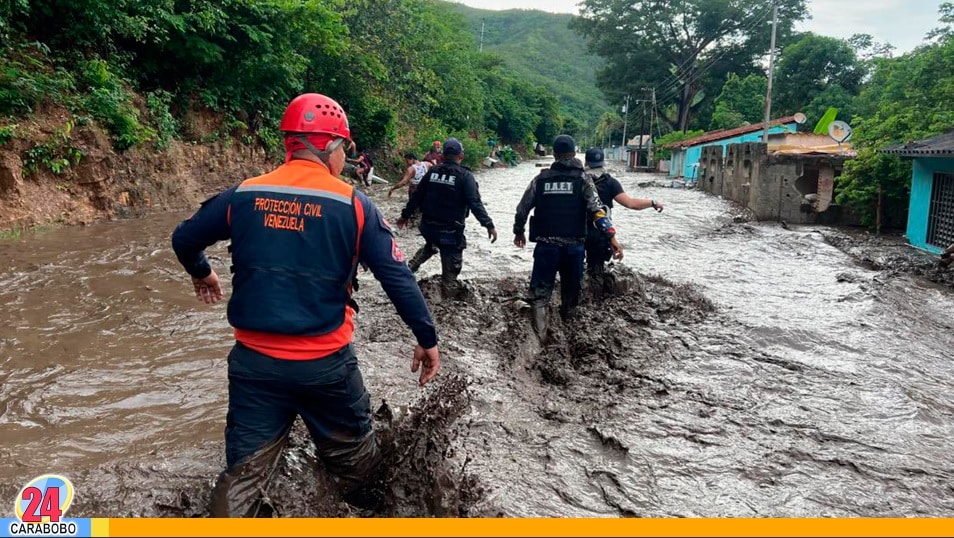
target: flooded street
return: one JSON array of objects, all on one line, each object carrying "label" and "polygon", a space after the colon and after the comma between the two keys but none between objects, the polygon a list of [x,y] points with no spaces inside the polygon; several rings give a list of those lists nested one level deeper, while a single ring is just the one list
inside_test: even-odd
[{"label": "flooded street", "polygon": [[[636,289],[599,305],[587,304],[576,327],[555,326],[545,347],[533,336],[527,315],[512,300],[524,297],[533,251],[511,245],[516,203],[538,168],[529,162],[478,174],[482,196],[501,238],[493,245],[473,217],[468,222],[463,274],[470,294],[452,303],[431,292],[429,278],[441,270],[436,256],[418,273],[432,304],[445,362],[437,386],[419,389],[409,368],[413,339],[371,275],[362,273],[355,347],[375,408],[384,400],[405,422],[396,432],[397,446],[427,462],[426,478],[396,471],[390,486],[398,499],[384,515],[735,517],[880,516],[954,516],[954,367],[952,363],[954,296],[947,287],[869,269],[826,241],[821,227],[735,222],[730,204],[695,190],[637,186],[662,176],[616,173],[629,194],[664,202],[664,213],[616,208],[613,215],[625,253],[621,273],[638,272]],[[50,471],[71,477],[78,493],[72,516],[202,515],[210,483],[224,465],[223,438],[227,393],[225,357],[232,343],[223,303],[210,308],[198,302],[168,243],[172,229],[186,214],[162,214],[140,219],[56,230],[0,244],[0,499],[11,499],[27,480]],[[307,445],[288,456],[273,498],[315,482],[306,468]],[[370,193],[393,223],[407,195],[385,198],[386,187]],[[281,515],[349,515],[313,509],[303,497],[276,511]],[[208,251],[228,290],[228,257],[224,243]],[[414,229],[398,232],[408,258],[423,242]],[[441,499],[417,499],[433,489]],[[442,416],[414,411],[444,409]]]}]

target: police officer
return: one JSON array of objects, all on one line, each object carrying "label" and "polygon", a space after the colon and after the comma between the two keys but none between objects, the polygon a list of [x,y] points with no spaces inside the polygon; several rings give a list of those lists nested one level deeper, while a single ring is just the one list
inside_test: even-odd
[{"label": "police officer", "polygon": [[[652,208],[659,212],[663,211],[663,204],[648,198],[633,198],[627,194],[618,180],[604,170],[604,154],[602,148],[592,147],[586,151],[585,160],[588,175],[595,185],[601,202],[604,206],[608,215],[612,218],[612,210],[615,201],[624,207],[635,210],[640,210]],[[608,237],[591,225],[588,231],[585,247],[586,253],[586,271],[591,284],[598,293],[602,296],[603,278],[605,271],[605,263],[611,259],[612,250]]]},{"label": "police officer", "polygon": [[424,385],[436,375],[440,365],[436,331],[426,303],[382,214],[365,195],[338,179],[345,162],[345,147],[351,136],[347,116],[339,104],[323,94],[303,94],[292,100],[280,123],[287,155],[285,163],[270,173],[247,180],[207,200],[191,218],[179,224],[172,236],[172,245],[180,263],[191,276],[197,298],[210,305],[223,297],[220,281],[204,254],[204,249],[218,241],[230,239],[233,279],[227,314],[237,340],[228,357],[229,402],[225,433],[227,469],[220,475],[213,492],[212,517],[255,516],[261,504],[259,496],[277,462],[296,416],[301,416],[314,441],[319,457],[350,502],[365,503],[370,480],[381,473],[380,452],[371,424],[370,397],[364,385],[351,342],[357,305],[351,298],[356,265],[363,262],[375,274],[417,341],[411,361],[411,372],[421,369],[419,384]]},{"label": "police officer", "polygon": [[470,169],[461,164],[464,155],[461,143],[455,138],[448,138],[443,145],[443,162],[429,170],[419,184],[417,189],[410,197],[397,223],[400,228],[404,228],[415,211],[420,208],[423,215],[419,229],[426,243],[407,264],[412,272],[416,272],[421,265],[436,253],[440,252],[442,268],[442,283],[445,292],[452,297],[459,293],[460,284],[457,278],[462,268],[463,250],[467,247],[464,233],[466,217],[472,211],[480,224],[486,228],[492,244],[497,240],[497,233],[493,223],[482,203],[477,183]]},{"label": "police officer", "polygon": [[536,242],[530,286],[531,303],[533,307],[533,329],[542,337],[546,333],[547,309],[552,293],[556,274],[560,273],[562,302],[559,310],[564,321],[574,316],[579,303],[584,266],[584,244],[591,221],[608,238],[615,258],[622,259],[622,250],[615,236],[615,231],[610,220],[604,212],[591,179],[585,175],[582,163],[575,157],[576,148],[574,139],[568,135],[558,135],[553,144],[555,162],[531,181],[517,208],[514,226],[514,244],[522,249],[526,245],[525,226],[531,209],[535,212],[530,221],[530,240]]}]

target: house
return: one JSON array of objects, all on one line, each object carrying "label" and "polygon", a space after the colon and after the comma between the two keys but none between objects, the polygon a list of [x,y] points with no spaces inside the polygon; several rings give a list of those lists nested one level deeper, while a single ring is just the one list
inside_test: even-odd
[{"label": "house", "polygon": [[[698,177],[698,168],[703,146],[717,146],[721,148],[725,157],[725,148],[731,144],[760,141],[762,139],[764,122],[726,130],[712,131],[691,139],[675,142],[664,146],[672,151],[670,162],[669,177],[678,178],[684,178],[691,182],[695,181]],[[769,121],[769,134],[790,132],[794,133],[797,129],[797,123],[794,116],[790,116]]]},{"label": "house", "polygon": [[639,135],[635,136],[628,141],[626,145],[628,166],[631,170],[639,166],[647,166],[652,140],[650,135]]},{"label": "house", "polygon": [[913,169],[906,236],[911,245],[934,253],[939,253],[954,242],[954,131],[945,134],[903,145],[880,149],[879,152],[913,160]]},{"label": "house", "polygon": [[841,174],[844,162],[856,155],[848,143],[838,144],[827,136],[797,133],[780,133],[769,136],[768,144],[757,142],[738,143],[725,146],[713,145],[702,148],[701,160],[698,169],[698,185],[705,191],[732,200],[749,209],[760,220],[776,220],[794,223],[852,224],[856,220],[835,203],[835,178]]}]

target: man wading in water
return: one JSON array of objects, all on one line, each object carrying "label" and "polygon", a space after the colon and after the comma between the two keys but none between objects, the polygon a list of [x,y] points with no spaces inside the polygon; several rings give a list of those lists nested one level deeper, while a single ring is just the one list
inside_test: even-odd
[{"label": "man wading in water", "polygon": [[204,249],[218,241],[231,240],[233,291],[226,310],[237,340],[228,357],[229,399],[225,433],[227,469],[220,475],[212,493],[212,517],[255,517],[261,506],[260,495],[276,467],[296,416],[301,416],[314,441],[318,457],[336,481],[347,502],[372,509],[383,499],[376,483],[383,474],[381,453],[371,423],[370,397],[364,385],[352,344],[357,305],[351,297],[356,264],[367,264],[418,341],[411,359],[411,372],[421,371],[418,383],[423,386],[437,375],[440,365],[436,331],[427,306],[390,229],[375,205],[362,193],[337,178],[345,164],[344,144],[351,138],[347,117],[338,103],[322,94],[303,94],[289,103],[280,125],[287,154],[286,163],[270,173],[245,181],[204,202],[198,212],[177,227],[171,241],[179,261],[191,276],[196,296],[205,303],[215,303],[223,297],[219,279],[204,255]]}]

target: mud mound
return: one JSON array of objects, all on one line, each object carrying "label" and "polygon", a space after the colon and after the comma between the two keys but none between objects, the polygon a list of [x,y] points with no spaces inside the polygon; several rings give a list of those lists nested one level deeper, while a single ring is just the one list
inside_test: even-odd
[{"label": "mud mound", "polygon": [[865,232],[825,229],[821,233],[826,242],[851,256],[862,266],[872,270],[879,271],[889,277],[908,275],[918,276],[935,283],[954,288],[954,266],[946,267],[939,264],[939,257],[913,247],[906,243],[903,237],[895,235],[876,235]]},{"label": "mud mound", "polygon": [[[375,510],[362,509],[344,502],[318,459],[308,433],[300,420],[295,423],[277,470],[264,493],[258,517],[466,517],[483,493],[476,479],[465,471],[466,458],[457,458],[452,445],[457,436],[456,422],[469,408],[469,396],[463,378],[451,376],[438,379],[436,389],[404,413],[396,413],[385,402],[375,415],[375,422],[388,470],[379,492],[383,497],[382,508]],[[150,465],[126,462],[88,472],[74,478],[78,494],[72,513],[77,516],[144,517],[207,517],[212,487],[222,464],[221,447],[210,446],[193,453],[176,455],[173,462]],[[168,468],[195,470],[189,473],[169,473]],[[96,496],[97,491],[110,493]]]},{"label": "mud mound", "polygon": [[552,385],[565,386],[580,384],[595,385],[616,393],[626,393],[637,387],[645,377],[642,372],[647,364],[667,360],[670,339],[661,337],[658,328],[671,324],[688,325],[705,319],[714,309],[711,302],[690,286],[675,284],[659,276],[640,276],[622,265],[613,270],[615,280],[628,283],[623,286],[627,291],[607,297],[603,301],[585,303],[576,318],[567,322],[562,322],[551,307],[550,325],[545,346],[533,362],[532,368],[539,373],[543,381]]}]

